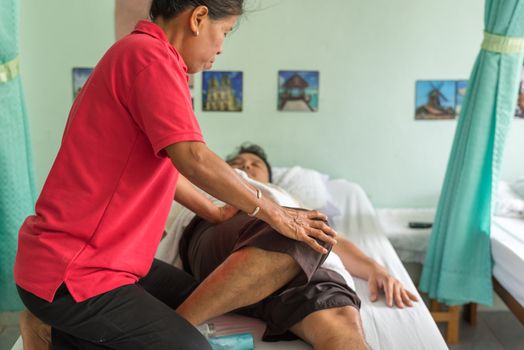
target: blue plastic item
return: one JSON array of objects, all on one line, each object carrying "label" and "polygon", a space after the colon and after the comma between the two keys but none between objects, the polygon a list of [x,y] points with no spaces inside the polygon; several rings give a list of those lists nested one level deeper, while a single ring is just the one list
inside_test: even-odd
[{"label": "blue plastic item", "polygon": [[254,350],[254,342],[253,335],[249,333],[241,333],[238,334],[208,338],[208,342],[209,342],[213,350]]}]

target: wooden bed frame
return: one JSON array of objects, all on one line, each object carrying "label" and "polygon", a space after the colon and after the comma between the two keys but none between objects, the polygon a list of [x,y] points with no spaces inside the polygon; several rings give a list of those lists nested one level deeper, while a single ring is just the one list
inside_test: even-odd
[{"label": "wooden bed frame", "polygon": [[498,294],[511,311],[524,326],[524,307],[499,283],[495,277],[493,277],[493,284],[495,292]]},{"label": "wooden bed frame", "polygon": [[446,342],[449,344],[453,344],[458,343],[459,339],[460,319],[460,314],[461,306],[453,305],[455,306],[446,306],[442,304],[436,300],[430,299],[430,311],[433,318],[437,323],[446,323],[447,327],[446,334]]},{"label": "wooden bed frame", "polygon": [[[495,277],[492,278],[493,286],[495,291],[518,320],[524,325],[524,307],[501,285]],[[477,320],[477,304],[472,303],[465,305],[465,312],[464,317],[470,324],[475,325]]]}]

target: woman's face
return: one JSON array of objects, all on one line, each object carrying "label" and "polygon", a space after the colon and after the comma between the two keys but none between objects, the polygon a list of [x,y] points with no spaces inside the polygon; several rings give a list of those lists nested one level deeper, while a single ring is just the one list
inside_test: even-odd
[{"label": "woman's face", "polygon": [[211,69],[217,55],[221,53],[223,49],[223,43],[226,36],[233,28],[237,21],[238,16],[232,16],[217,20],[210,19],[207,14],[203,16],[194,16],[196,23],[196,32],[193,38],[186,43],[181,53],[188,68],[188,73],[193,74],[205,70]]},{"label": "woman's face", "polygon": [[260,182],[267,183],[269,182],[269,172],[267,167],[264,161],[259,157],[253,154],[249,153],[242,153],[234,158],[233,160],[229,161],[229,165],[234,168],[242,170],[247,173],[249,177]]}]

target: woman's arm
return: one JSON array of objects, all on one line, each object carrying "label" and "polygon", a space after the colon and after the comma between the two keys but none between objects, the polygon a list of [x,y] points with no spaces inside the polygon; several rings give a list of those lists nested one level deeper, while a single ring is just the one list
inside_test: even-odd
[{"label": "woman's arm", "polygon": [[336,243],[334,237],[337,233],[323,222],[314,219],[328,220],[325,215],[317,211],[299,211],[281,207],[264,196],[259,199],[256,195],[257,191],[244,180],[224,161],[200,142],[179,142],[165,148],[174,165],[189,181],[211,195],[247,213],[252,213],[256,207],[260,208],[257,217],[266,222],[280,233],[289,238],[304,242],[317,251],[326,254],[327,250],[318,243],[316,239],[332,244]]},{"label": "woman's arm", "polygon": [[195,186],[183,176],[179,175],[174,199],[179,203],[207,221],[214,223],[219,223],[225,221],[235,215],[239,210],[227,204],[221,207],[217,206],[213,203],[194,187]]},{"label": "woman's arm", "polygon": [[418,299],[415,295],[405,289],[402,283],[388,273],[383,267],[367,256],[355,245],[348,240],[338,237],[338,244],[332,249],[341,259],[345,268],[349,271],[352,276],[358,277],[367,280],[371,296],[371,301],[375,302],[378,298],[378,293],[380,289],[384,290],[387,305],[391,307],[395,303],[400,309],[407,305],[412,307],[412,301],[417,301]]}]

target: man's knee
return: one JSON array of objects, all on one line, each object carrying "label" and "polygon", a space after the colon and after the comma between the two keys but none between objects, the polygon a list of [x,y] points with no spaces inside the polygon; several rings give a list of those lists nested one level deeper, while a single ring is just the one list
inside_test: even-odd
[{"label": "man's knee", "polygon": [[[363,332],[361,319],[359,310],[352,306],[345,306],[345,307],[334,309],[336,310],[337,318],[340,318],[345,325],[346,331],[349,330],[352,332],[356,332],[362,336],[364,336]],[[344,330],[341,331],[344,333]]]},{"label": "man's knee", "polygon": [[363,334],[359,310],[351,306],[343,306],[345,307],[334,308],[317,311],[309,315],[298,324],[292,327],[292,331],[309,342],[314,345],[320,344],[344,342],[350,339],[363,338]]},{"label": "man's knee", "polygon": [[265,267],[271,267],[275,269],[290,269],[299,270],[299,265],[290,255],[283,253],[270,251],[255,247],[248,246],[240,249],[233,253],[230,258],[241,264],[253,262],[258,266],[262,268]]}]

